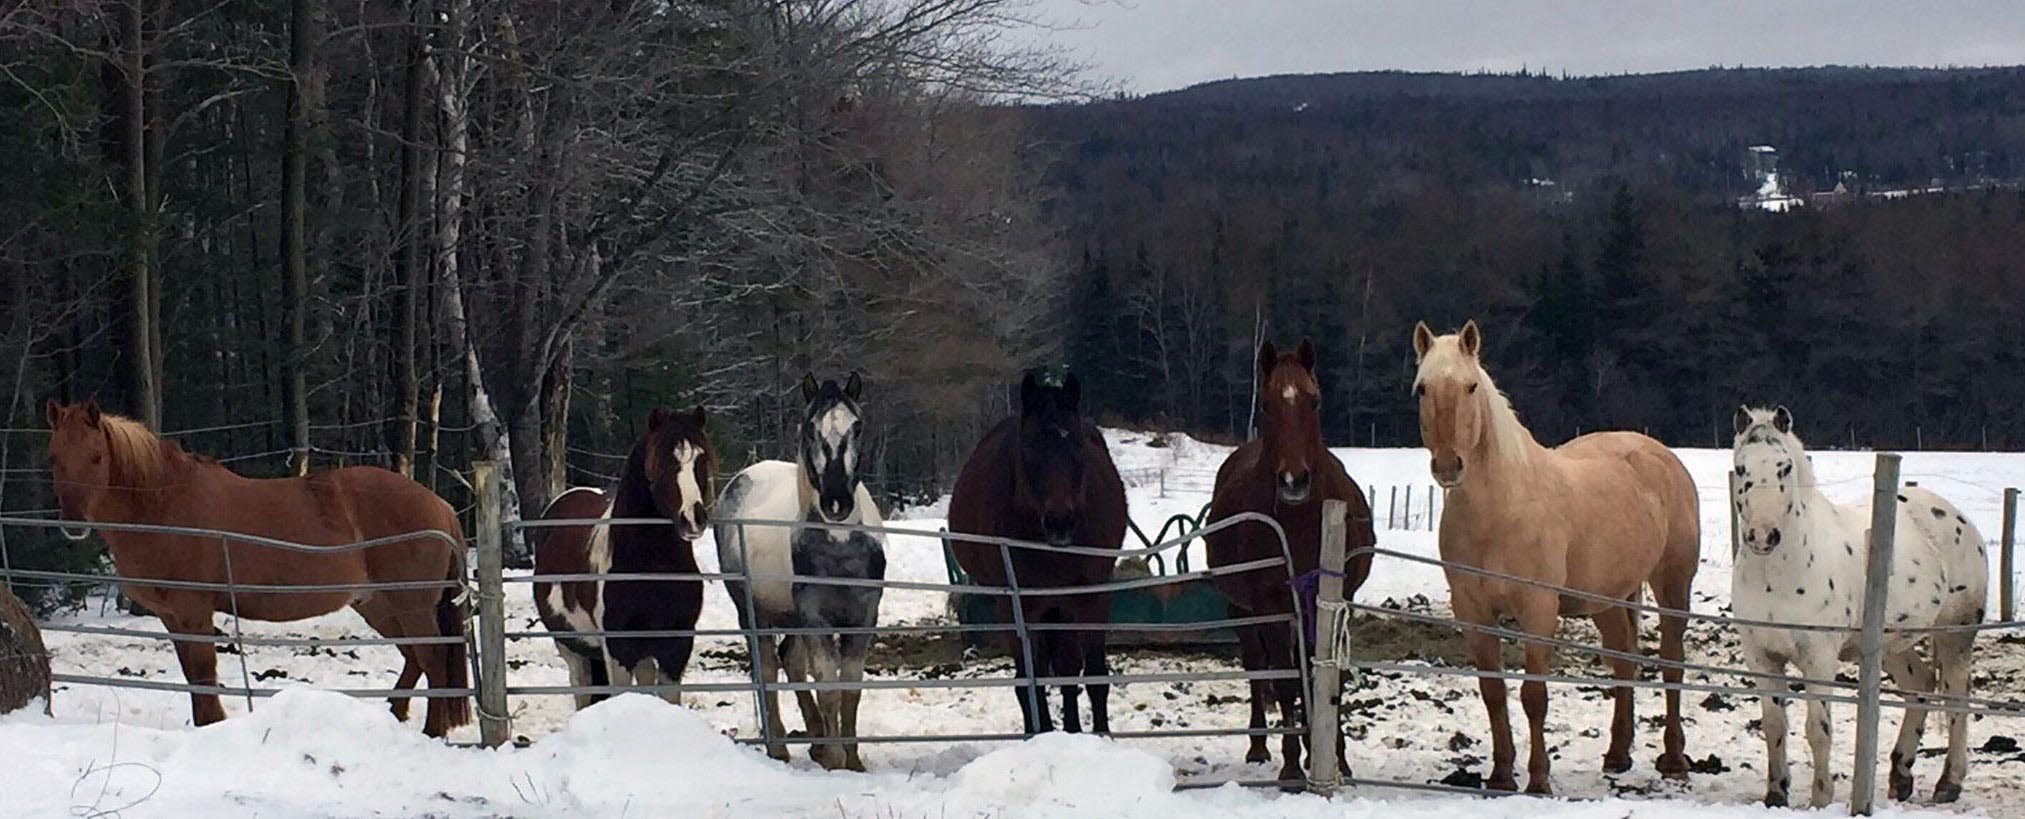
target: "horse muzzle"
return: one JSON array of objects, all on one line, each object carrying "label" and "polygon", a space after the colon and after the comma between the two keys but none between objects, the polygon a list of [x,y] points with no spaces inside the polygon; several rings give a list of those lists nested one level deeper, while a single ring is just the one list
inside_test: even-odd
[{"label": "horse muzzle", "polygon": [[59,526],[58,528],[61,535],[66,539],[74,542],[86,540],[93,531],[89,528],[73,528],[66,526]]},{"label": "horse muzzle", "polygon": [[1312,473],[1304,471],[1298,475],[1282,474],[1277,483],[1277,497],[1283,503],[1290,505],[1299,505],[1305,503],[1312,496]]}]

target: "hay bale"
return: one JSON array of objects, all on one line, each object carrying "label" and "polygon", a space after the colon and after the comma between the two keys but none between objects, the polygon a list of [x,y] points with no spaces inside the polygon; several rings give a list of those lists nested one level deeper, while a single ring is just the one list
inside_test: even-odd
[{"label": "hay bale", "polygon": [[49,656],[31,612],[4,584],[0,584],[0,713],[7,713],[26,706],[37,698],[42,698],[45,714],[49,711],[50,685],[50,667]]}]

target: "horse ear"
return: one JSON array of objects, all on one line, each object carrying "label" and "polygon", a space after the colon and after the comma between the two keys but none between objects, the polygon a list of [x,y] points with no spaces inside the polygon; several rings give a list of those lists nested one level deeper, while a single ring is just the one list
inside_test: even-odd
[{"label": "horse ear", "polygon": [[697,404],[692,411],[691,420],[694,426],[700,429],[705,426],[707,419],[707,413],[703,405]]},{"label": "horse ear", "polygon": [[1477,324],[1473,318],[1468,320],[1460,332],[1460,346],[1463,352],[1473,358],[1478,357],[1481,349],[1481,334]]},{"label": "horse ear", "polygon": [[862,394],[863,388],[862,380],[860,376],[857,372],[853,371],[849,375],[844,389],[845,395],[853,401],[859,400]]},{"label": "horse ear", "polygon": [[1745,405],[1740,405],[1737,409],[1733,419],[1734,434],[1741,435],[1752,425],[1751,409]]},{"label": "horse ear", "polygon": [[1306,370],[1313,374],[1315,368],[1316,352],[1311,340],[1304,337],[1297,351],[1297,358]]},{"label": "horse ear", "polygon": [[1278,360],[1278,353],[1274,344],[1269,340],[1263,342],[1258,352],[1258,376],[1262,383],[1270,377],[1272,371]]},{"label": "horse ear", "polygon": [[87,424],[93,428],[99,427],[102,415],[100,407],[95,395],[88,399],[85,405],[86,419]]},{"label": "horse ear", "polygon": [[1792,416],[1786,407],[1780,405],[1775,408],[1773,418],[1773,422],[1775,429],[1782,433],[1790,433],[1792,425]]},{"label": "horse ear", "polygon": [[1079,411],[1080,401],[1080,382],[1077,376],[1072,372],[1064,376],[1058,399],[1058,406],[1065,412],[1073,415]]},{"label": "horse ear", "polygon": [[818,384],[812,373],[805,373],[804,378],[801,383],[801,390],[805,402],[812,401],[815,397],[818,391]]},{"label": "horse ear", "polygon": [[1417,362],[1424,357],[1432,345],[1435,338],[1434,334],[1425,321],[1418,321],[1412,332],[1412,340]]},{"label": "horse ear", "polygon": [[63,406],[53,398],[48,398],[45,404],[45,414],[48,425],[51,429],[55,429],[60,421],[63,411]]},{"label": "horse ear", "polygon": [[1020,388],[1020,403],[1019,410],[1022,415],[1029,415],[1037,413],[1039,409],[1037,393],[1039,389],[1038,383],[1033,373],[1029,371],[1023,377]]},{"label": "horse ear", "polygon": [[650,410],[646,420],[649,431],[657,430],[669,421],[672,412],[665,407],[657,405]]}]

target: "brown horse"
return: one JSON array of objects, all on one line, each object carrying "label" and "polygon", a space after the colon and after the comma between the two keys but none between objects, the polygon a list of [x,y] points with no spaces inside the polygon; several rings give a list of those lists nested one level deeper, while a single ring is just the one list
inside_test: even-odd
[{"label": "brown horse", "polygon": [[[1269,515],[1283,528],[1294,574],[1304,575],[1322,568],[1344,571],[1346,600],[1369,575],[1371,553],[1353,554],[1344,567],[1319,567],[1323,500],[1341,500],[1347,503],[1347,551],[1367,547],[1374,542],[1370,510],[1361,489],[1322,442],[1320,422],[1320,389],[1314,373],[1315,349],[1305,338],[1295,353],[1281,353],[1268,341],[1259,350],[1260,437],[1242,445],[1227,458],[1218,471],[1208,521],[1248,512]],[[1216,576],[1215,584],[1243,616],[1290,613],[1292,604],[1286,575],[1280,568]],[[1206,535],[1209,564],[1216,567],[1281,556],[1281,542],[1264,523],[1244,523]],[[1243,664],[1247,671],[1297,669],[1292,633],[1282,624],[1243,626],[1238,629]],[[1303,695],[1298,680],[1254,681],[1251,685],[1251,729],[1265,729],[1267,701],[1277,701],[1284,726],[1303,724]],[[1284,735],[1281,780],[1302,779],[1300,736]],[[1271,760],[1264,734],[1252,735],[1246,761],[1258,763]],[[1338,753],[1345,773],[1349,763]]]},{"label": "brown horse", "polygon": [[[1698,493],[1684,465],[1659,441],[1631,432],[1591,432],[1550,450],[1537,443],[1481,364],[1481,334],[1473,320],[1458,333],[1436,337],[1424,322],[1414,327],[1413,344],[1420,361],[1414,385],[1422,434],[1435,479],[1447,490],[1439,535],[1440,557],[1447,563],[1522,577],[1554,586],[1635,602],[1648,584],[1660,607],[1685,611],[1699,556]],[[1554,589],[1446,570],[1454,615],[1462,624],[1471,659],[1480,671],[1502,672],[1499,637],[1482,631],[1511,616],[1527,634],[1552,638],[1560,616],[1592,616],[1607,650],[1637,653],[1638,612],[1630,608],[1557,594]],[[1487,675],[1479,680],[1493,735],[1493,768],[1488,787],[1515,790],[1506,682]],[[1529,793],[1551,793],[1550,763],[1544,735],[1548,698],[1544,681],[1525,681],[1520,696],[1530,724]],[[1615,687],[1615,711],[1604,771],[1628,771],[1635,724],[1630,686]],[[1679,713],[1679,690],[1667,689],[1664,751],[1656,766],[1667,777],[1684,778],[1689,771]],[[1683,660],[1684,617],[1661,616],[1661,657],[1677,663]],[[1551,672],[1552,647],[1528,640],[1525,644],[1525,672],[1535,676]],[[1637,664],[1626,658],[1609,659],[1618,680],[1632,679]],[[1682,680],[1682,668],[1667,667],[1662,674],[1670,684]]]},{"label": "brown horse", "polygon": [[[667,523],[536,528],[534,540],[537,579],[543,574],[698,574],[693,545],[707,529],[714,460],[705,429],[707,414],[701,406],[686,414],[655,406],[646,419],[646,429],[630,453],[617,487],[610,494],[581,487],[560,494],[542,514],[542,519],[663,518]],[[694,636],[628,637],[619,632],[694,630],[702,608],[703,583],[699,580],[631,580],[546,582],[537,580],[532,591],[543,626],[556,633],[607,631],[609,637],[556,637],[557,649],[569,668],[572,685],[679,685],[694,647]],[[603,698],[599,695],[578,695],[579,708]],[[662,692],[663,699],[680,704],[680,692]]]},{"label": "brown horse", "polygon": [[[52,400],[46,408],[50,429],[50,468],[63,518],[90,522],[157,524],[228,531],[309,545],[335,545],[432,530],[449,535],[457,546],[428,535],[355,551],[306,553],[200,535],[102,530],[124,592],[157,615],[171,634],[212,636],[218,611],[262,621],[293,621],[326,614],[349,605],[386,638],[465,636],[462,596],[456,587],[301,592],[196,590],[149,585],[149,579],[265,586],[397,583],[461,579],[463,538],[454,510],[428,489],[396,473],[376,467],[350,467],[290,478],[250,480],[157,436],[136,420],[101,412],[95,401],[65,406]],[[465,643],[400,645],[405,661],[425,674],[433,687],[468,688]],[[174,644],[187,681],[197,686],[217,686],[215,644],[180,640]],[[468,697],[430,698],[424,732],[439,737],[472,719]],[[194,723],[200,726],[225,717],[217,694],[191,693]]]},{"label": "brown horse", "polygon": [[[1007,568],[999,546],[958,539],[960,533],[1045,542],[1053,546],[1116,549],[1121,546],[1128,520],[1124,487],[1097,428],[1079,415],[1080,389],[1076,375],[1068,374],[1058,384],[1043,383],[1029,372],[1021,386],[1020,413],[999,423],[982,438],[960,472],[949,506],[950,549],[973,583],[984,586],[1008,587]],[[1049,630],[1031,632],[1034,669],[1029,668],[1016,636],[1007,633],[1002,643],[1014,658],[1017,676],[1038,678],[1109,675],[1103,630]],[[1021,589],[1076,587],[1107,582],[1112,579],[1113,557],[1051,554],[1037,549],[1011,548],[1012,571]],[[1109,619],[1110,594],[1022,596],[1021,613],[1027,624],[1105,624]],[[1044,689],[1036,684],[1016,692],[1027,733],[1052,731]],[[1108,684],[1089,684],[1092,732],[1108,733]],[[1070,733],[1081,731],[1076,685],[1062,685],[1062,728]],[[1000,622],[1012,623],[1010,598],[997,597]]]}]

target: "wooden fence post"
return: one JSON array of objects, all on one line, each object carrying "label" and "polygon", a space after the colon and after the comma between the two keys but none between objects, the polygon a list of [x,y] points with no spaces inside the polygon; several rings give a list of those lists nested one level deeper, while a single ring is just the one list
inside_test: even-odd
[{"label": "wooden fence post", "polygon": [[1893,556],[1895,528],[1897,520],[1896,498],[1899,490],[1900,456],[1892,453],[1878,453],[1876,459],[1865,596],[1860,641],[1859,685],[1854,768],[1849,806],[1851,815],[1869,815],[1873,812],[1879,731],[1882,643],[1882,632]]},{"label": "wooden fence post", "polygon": [[1393,530],[1397,528],[1396,523],[1396,516],[1398,508],[1398,485],[1393,485],[1389,487],[1388,509],[1386,526],[1387,530]]},{"label": "wooden fence post", "polygon": [[1316,640],[1312,674],[1313,690],[1308,698],[1309,759],[1308,786],[1311,791],[1327,795],[1344,783],[1339,768],[1337,740],[1340,733],[1338,714],[1341,687],[1335,635],[1340,625],[1338,618],[1347,617],[1347,610],[1343,605],[1343,571],[1347,541],[1347,502],[1332,499],[1323,502],[1320,564],[1323,573],[1318,577],[1316,615]]},{"label": "wooden fence post", "polygon": [[510,718],[507,711],[504,612],[502,530],[499,475],[494,462],[482,460],[472,462],[473,486],[476,491],[475,520],[480,672],[478,680],[479,695],[477,701],[481,741],[487,747],[495,747],[507,741],[511,733]]},{"label": "wooden fence post", "polygon": [[2003,504],[2002,538],[2000,545],[2000,619],[2007,622],[2015,620],[2015,596],[2014,549],[2019,489],[2014,487],[2004,489]]}]

